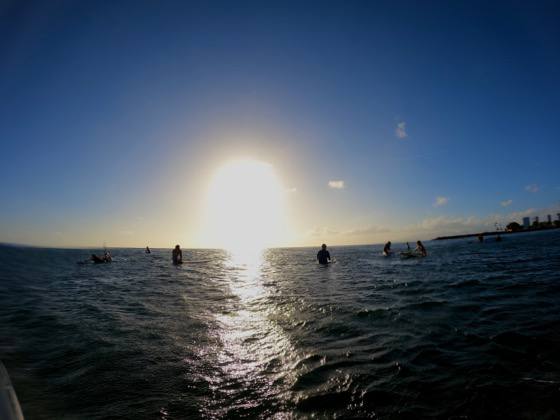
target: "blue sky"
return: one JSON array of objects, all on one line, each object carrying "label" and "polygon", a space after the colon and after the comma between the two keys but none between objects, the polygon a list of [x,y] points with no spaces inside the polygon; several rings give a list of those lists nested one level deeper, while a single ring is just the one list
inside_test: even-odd
[{"label": "blue sky", "polygon": [[[132,245],[181,243],[196,246],[190,239],[201,211],[199,204],[213,171],[231,157],[245,156],[271,163],[290,193],[288,211],[297,237],[285,245],[378,242],[393,238],[405,240],[483,228],[508,219],[557,211],[560,196],[558,122],[560,102],[560,6],[554,2],[118,2],[13,2],[0,5],[0,78],[1,176],[0,241],[64,246],[97,244]],[[329,188],[328,181],[344,181],[344,188]]]}]

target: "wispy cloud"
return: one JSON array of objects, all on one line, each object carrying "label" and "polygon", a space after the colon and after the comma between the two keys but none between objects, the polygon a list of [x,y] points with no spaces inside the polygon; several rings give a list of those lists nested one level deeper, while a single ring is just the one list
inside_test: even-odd
[{"label": "wispy cloud", "polygon": [[287,193],[293,193],[297,192],[297,188],[296,187],[292,187],[290,188],[286,188],[285,191]]},{"label": "wispy cloud", "polygon": [[506,207],[512,204],[512,200],[511,199],[507,200],[501,201],[501,206]]},{"label": "wispy cloud", "polygon": [[538,192],[540,189],[540,187],[536,184],[530,184],[525,187],[525,190],[529,192],[534,193]]},{"label": "wispy cloud", "polygon": [[404,121],[402,121],[398,123],[396,128],[395,130],[395,134],[397,138],[402,139],[406,138],[408,135],[406,129],[406,122]]},{"label": "wispy cloud", "polygon": [[345,182],[342,180],[331,180],[327,183],[330,188],[337,189],[344,189],[345,187]]},{"label": "wispy cloud", "polygon": [[311,230],[307,231],[307,236],[312,237],[331,237],[335,236],[345,238],[343,237],[356,236],[365,236],[377,234],[390,232],[391,230],[387,228],[378,226],[371,226],[359,227],[347,230],[338,230],[334,228],[326,226],[322,226],[316,227]]},{"label": "wispy cloud", "polygon": [[547,214],[555,214],[560,211],[560,203],[546,208],[531,208],[521,211],[513,212],[506,214],[491,214],[484,217],[471,216],[467,217],[451,216],[442,216],[426,218],[416,225],[408,227],[406,231],[416,231],[437,232],[443,234],[470,233],[485,229],[494,230],[497,223],[503,226],[513,221],[521,222],[523,217],[543,216]]},{"label": "wispy cloud", "polygon": [[434,231],[444,229],[444,230],[454,232],[466,228],[478,227],[488,225],[488,221],[474,216],[466,217],[437,216],[439,217],[432,217],[422,220],[417,226],[418,230]]},{"label": "wispy cloud", "polygon": [[368,226],[370,227],[359,228],[353,229],[342,233],[349,236],[358,236],[375,234],[380,233],[385,233],[390,232],[390,229],[384,227],[376,226]]},{"label": "wispy cloud", "polygon": [[435,201],[433,204],[434,207],[439,207],[444,206],[448,203],[449,199],[447,197],[441,196],[437,196]]},{"label": "wispy cloud", "polygon": [[520,220],[524,217],[533,216],[538,215],[540,211],[540,213],[544,213],[549,210],[547,209],[542,209],[530,208],[523,211],[513,212],[505,216],[504,217],[505,220]]},{"label": "wispy cloud", "polygon": [[331,228],[327,227],[315,227],[315,228],[307,232],[307,236],[314,237],[322,237],[338,235],[340,232]]}]

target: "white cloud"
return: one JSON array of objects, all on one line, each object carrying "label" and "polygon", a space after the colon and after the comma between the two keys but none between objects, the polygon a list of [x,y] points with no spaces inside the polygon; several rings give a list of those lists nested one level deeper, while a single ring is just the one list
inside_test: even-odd
[{"label": "white cloud", "polygon": [[307,236],[314,237],[321,237],[338,235],[340,232],[331,228],[327,227],[315,227],[315,228],[307,232]]},{"label": "white cloud", "polygon": [[[505,216],[503,216],[507,219],[516,220],[520,221],[523,217],[526,217],[538,215],[539,211],[539,210],[534,208],[530,208],[528,209],[523,211],[513,212]],[[543,213],[547,211],[547,209],[543,209],[539,212]]]},{"label": "white cloud", "polygon": [[344,189],[345,187],[345,182],[342,180],[331,180],[327,183],[330,188],[337,189]]},{"label": "white cloud", "polygon": [[540,189],[540,187],[536,184],[530,184],[525,187],[525,190],[529,192],[534,193],[538,192]]},{"label": "white cloud", "polygon": [[477,227],[488,225],[489,221],[472,216],[468,217],[461,217],[439,216],[435,217],[427,218],[421,221],[416,227],[421,230],[434,231],[442,229],[455,231],[466,228]]},{"label": "white cloud", "polygon": [[433,205],[434,207],[438,207],[443,206],[447,204],[449,200],[447,197],[441,196],[437,196],[435,201]]},{"label": "white cloud", "polygon": [[512,204],[512,200],[510,199],[508,200],[503,201],[499,204],[501,204],[501,206],[506,207]]},{"label": "white cloud", "polygon": [[307,232],[306,236],[314,238],[323,238],[328,239],[336,236],[338,238],[344,240],[344,238],[353,237],[363,237],[390,232],[391,230],[387,228],[378,226],[372,226],[360,227],[347,230],[338,230],[334,228],[326,226],[319,226],[312,229]]},{"label": "white cloud", "polygon": [[473,233],[484,230],[494,230],[497,224],[504,226],[513,221],[521,222],[523,217],[530,217],[539,216],[543,217],[548,214],[554,215],[560,211],[560,203],[546,208],[531,208],[521,211],[504,214],[493,214],[482,217],[471,216],[467,217],[453,216],[442,216],[427,218],[415,225],[407,227],[405,231],[418,231],[437,232],[443,234],[450,234]]},{"label": "white cloud", "polygon": [[398,123],[396,128],[395,130],[395,134],[397,138],[402,139],[406,138],[408,135],[406,129],[406,122],[404,121],[402,121]]},{"label": "white cloud", "polygon": [[382,227],[376,226],[368,226],[370,227],[358,228],[343,232],[344,235],[352,236],[371,235],[369,234],[385,233],[390,232],[390,229]]}]

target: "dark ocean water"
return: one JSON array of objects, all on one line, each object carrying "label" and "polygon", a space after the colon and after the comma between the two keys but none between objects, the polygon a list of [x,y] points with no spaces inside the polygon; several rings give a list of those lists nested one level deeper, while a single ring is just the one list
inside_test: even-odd
[{"label": "dark ocean water", "polygon": [[560,418],[560,231],[509,236],[501,243],[467,240],[427,243],[429,257],[422,259],[383,258],[380,246],[338,247],[330,249],[337,262],[325,268],[314,263],[316,249],[278,249],[265,251],[263,255],[233,255],[217,250],[185,250],[185,264],[177,268],[170,263],[170,250],[157,250],[146,256],[141,249],[113,249],[114,264],[78,264],[90,251],[0,247],[0,356],[10,373],[27,419],[92,419],[115,418],[146,419],[246,418],[490,418]]}]

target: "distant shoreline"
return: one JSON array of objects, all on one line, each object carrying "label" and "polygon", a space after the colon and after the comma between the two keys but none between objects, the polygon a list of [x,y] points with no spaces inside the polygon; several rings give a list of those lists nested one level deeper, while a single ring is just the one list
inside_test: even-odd
[{"label": "distant shoreline", "polygon": [[447,236],[442,236],[434,238],[433,240],[442,240],[459,239],[471,237],[476,237],[480,235],[484,236],[507,235],[512,234],[533,232],[560,229],[560,227],[554,225],[549,227],[543,227],[523,229],[514,231],[495,231],[474,233],[457,235]]}]

